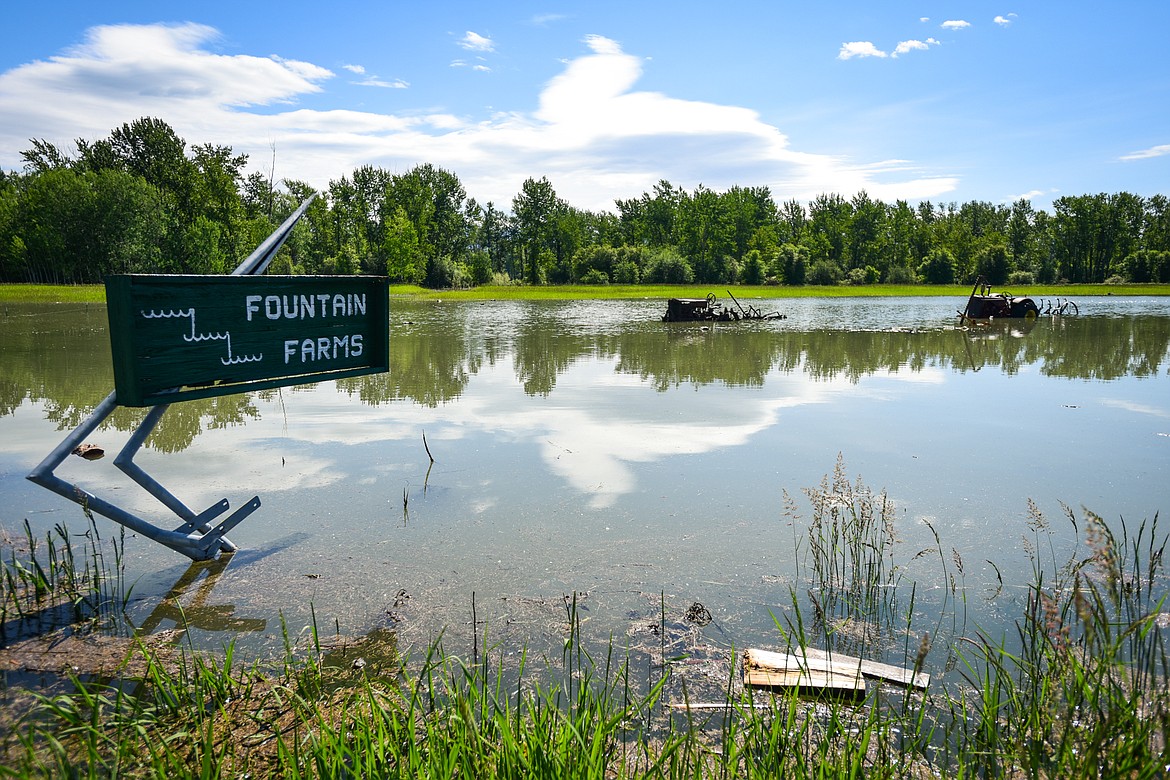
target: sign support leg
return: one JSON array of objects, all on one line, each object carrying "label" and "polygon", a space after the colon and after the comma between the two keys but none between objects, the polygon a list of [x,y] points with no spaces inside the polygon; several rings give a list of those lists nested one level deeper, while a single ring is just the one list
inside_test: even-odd
[{"label": "sign support leg", "polygon": [[[193,525],[191,532],[165,530],[57,476],[54,471],[76,447],[110,416],[117,406],[116,393],[110,393],[79,426],[64,439],[28,476],[30,480],[88,509],[104,516],[126,527],[132,531],[173,549],[194,560],[212,560],[223,548],[225,534],[259,506],[259,498],[255,497],[218,525],[204,533],[198,529],[206,524],[206,514],[192,517],[197,526],[188,521],[188,525]],[[224,500],[214,507],[218,514],[227,508]]]}]

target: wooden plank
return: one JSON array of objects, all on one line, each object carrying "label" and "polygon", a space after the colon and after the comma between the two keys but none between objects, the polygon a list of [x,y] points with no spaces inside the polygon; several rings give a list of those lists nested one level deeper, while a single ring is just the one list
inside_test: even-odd
[{"label": "wooden plank", "polygon": [[677,710],[692,710],[696,711],[707,710],[723,710],[736,711],[744,709],[770,709],[772,705],[767,703],[757,703],[748,705],[742,702],[677,702],[666,705],[670,708]]},{"label": "wooden plank", "polygon": [[929,686],[930,674],[920,671],[915,676],[913,669],[884,663],[871,661],[840,654],[831,654],[818,648],[809,647],[799,651],[810,659],[816,658],[824,660],[831,658],[836,662],[842,661],[848,664],[858,664],[863,675],[906,686],[925,689]]},{"label": "wooden plank", "polygon": [[750,668],[763,671],[774,670],[799,670],[837,674],[847,677],[861,675],[903,685],[925,689],[929,684],[929,675],[922,672],[915,675],[914,670],[840,654],[829,654],[814,648],[805,648],[797,654],[780,653],[750,648],[744,655],[745,671]]},{"label": "wooden plank", "polygon": [[744,685],[767,687],[804,688],[847,693],[864,693],[866,689],[864,678],[859,675],[844,675],[831,672],[796,669],[776,670],[744,669]]}]

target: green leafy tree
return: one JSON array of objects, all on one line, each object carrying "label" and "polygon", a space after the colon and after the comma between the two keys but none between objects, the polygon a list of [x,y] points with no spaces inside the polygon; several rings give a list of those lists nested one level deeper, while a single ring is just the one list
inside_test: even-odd
[{"label": "green leafy tree", "polygon": [[613,271],[613,281],[618,284],[637,284],[641,281],[642,269],[639,264],[629,259],[621,259],[615,263]]},{"label": "green leafy tree", "polygon": [[591,237],[594,220],[589,212],[576,209],[561,201],[553,219],[552,244],[553,259],[548,269],[548,280],[554,283],[567,283],[574,281],[573,259],[579,250],[591,245]]},{"label": "green leafy tree", "polygon": [[809,238],[806,242],[810,252],[810,258],[813,263],[829,261],[839,270],[845,263],[852,218],[852,205],[838,194],[816,196],[809,206],[809,221],[808,230]]},{"label": "green leafy tree", "polygon": [[1147,199],[1145,203],[1143,223],[1141,229],[1141,235],[1144,249],[1159,251],[1170,251],[1170,198],[1162,194],[1156,194]]},{"label": "green leafy tree", "polygon": [[383,215],[384,222],[393,216],[396,209],[400,209],[414,226],[424,271],[423,279],[444,280],[453,283],[455,270],[465,261],[472,242],[473,224],[470,217],[475,211],[467,202],[465,189],[455,174],[428,163],[414,167],[405,174],[393,176],[389,181]]},{"label": "green leafy tree", "polygon": [[580,249],[573,260],[573,273],[575,278],[583,280],[586,276],[595,271],[600,273],[609,279],[613,272],[617,259],[617,251],[611,246],[595,245]]},{"label": "green leafy tree", "polygon": [[291,267],[309,274],[324,274],[333,251],[334,241],[331,231],[332,227],[328,199],[308,184],[302,181],[285,179],[283,183],[286,193],[272,193],[273,216],[253,215],[245,223],[253,233],[246,243],[253,248],[275,227],[311,196],[316,196],[311,202],[282,249],[281,254],[289,254]]},{"label": "green leafy tree", "polygon": [[1058,274],[1072,282],[1100,282],[1113,272],[1122,269],[1124,259],[1136,249],[1145,215],[1143,199],[1123,191],[1114,195],[1103,194],[1061,197],[1054,201],[1051,224],[1052,242]]},{"label": "green leafy tree", "polygon": [[1126,257],[1123,266],[1126,278],[1133,282],[1140,283],[1156,282],[1163,283],[1170,282],[1170,251],[1141,250]]},{"label": "green leafy tree", "polygon": [[276,191],[269,178],[258,172],[253,172],[246,177],[240,186],[240,203],[246,219],[253,219],[262,218],[270,222],[274,219],[277,197]]},{"label": "green leafy tree", "polygon": [[767,243],[769,234],[775,234],[779,222],[778,213],[768,187],[736,187],[731,188],[720,197],[722,207],[728,216],[731,225],[733,245],[729,254],[737,260],[742,260],[757,240]]},{"label": "green leafy tree", "polygon": [[795,199],[791,199],[784,202],[778,212],[778,240],[784,243],[798,244],[805,238],[808,221],[808,216],[803,205]]},{"label": "green leafy tree", "polygon": [[19,280],[55,283],[98,283],[106,274],[157,270],[160,244],[165,233],[158,192],[139,178],[120,171],[78,172],[71,169],[53,169],[31,178],[14,204],[9,217],[8,262],[16,268]]},{"label": "green leafy tree", "polygon": [[513,200],[512,207],[518,242],[521,248],[523,262],[521,273],[525,280],[532,284],[540,284],[557,257],[553,250],[557,229],[556,218],[564,206],[547,178],[538,179],[529,178],[522,184],[521,191]]},{"label": "green leafy tree", "polygon": [[925,255],[923,235],[913,210],[905,200],[899,200],[887,208],[886,229],[888,263],[883,278],[892,282],[895,276],[902,279],[914,277],[914,258]]},{"label": "green leafy tree", "polygon": [[[347,176],[339,179],[330,181],[328,191],[330,225],[332,244],[326,263],[326,268],[339,269],[348,268],[352,266],[356,269],[361,258],[370,256],[368,245],[368,222],[370,215],[365,212],[358,191]],[[354,271],[342,271],[334,270],[330,273],[351,273]]]},{"label": "green leafy tree", "polygon": [[467,264],[467,268],[470,282],[474,285],[483,285],[489,283],[493,277],[492,261],[488,253],[485,250],[479,249],[471,251]]},{"label": "green leafy tree", "polygon": [[387,263],[385,272],[392,281],[414,284],[422,282],[426,272],[426,264],[421,252],[419,238],[414,224],[407,216],[405,210],[399,207],[386,222],[384,233],[384,245],[382,253]]},{"label": "green leafy tree", "polygon": [[[210,263],[230,271],[227,266],[232,263],[232,259],[245,257],[254,247],[241,227],[245,219],[240,192],[243,182],[242,171],[247,161],[247,155],[234,155],[230,147],[205,144],[193,147],[191,158],[195,169],[192,197],[192,217],[197,220],[201,218],[218,226],[219,237],[214,252],[223,262]],[[209,261],[192,250],[193,267],[206,266]]]},{"label": "green leafy tree", "polygon": [[1011,212],[1007,222],[1007,245],[1013,267],[1022,270],[1031,270],[1035,244],[1034,225],[1035,210],[1028,199],[1019,199],[1011,205]]},{"label": "green leafy tree", "polygon": [[83,171],[119,170],[142,178],[161,192],[179,219],[192,214],[196,172],[195,164],[186,156],[186,142],[165,122],[155,118],[145,117],[123,125],[113,130],[109,137],[92,143],[82,140],[77,141],[79,156],[75,167]]},{"label": "green leafy tree", "polygon": [[863,190],[854,196],[850,203],[850,218],[848,222],[849,269],[864,269],[867,265],[883,270],[888,268],[890,260],[887,250],[888,243],[886,211],[885,205],[880,201],[870,198],[867,192]]},{"label": "green leafy tree", "polygon": [[735,231],[734,222],[727,210],[725,204],[717,193],[700,185],[692,194],[683,196],[676,221],[677,248],[688,259],[694,270],[696,282],[720,282],[729,281],[733,272],[728,262],[735,250]]},{"label": "green leafy tree", "polygon": [[471,249],[485,251],[490,261],[492,274],[503,273],[511,277],[519,275],[519,263],[513,248],[511,221],[507,214],[497,209],[490,200],[482,209],[473,204],[470,222],[472,229]]},{"label": "green leafy tree", "polygon": [[43,139],[30,139],[31,148],[21,152],[21,156],[24,161],[25,169],[29,174],[38,174],[53,170],[72,167],[73,161],[55,145]]},{"label": "green leafy tree", "polygon": [[644,193],[639,198],[615,201],[618,214],[618,227],[621,243],[649,247],[671,246],[676,242],[675,223],[683,196],[683,192],[666,180],[660,180],[655,186],[652,193]]}]

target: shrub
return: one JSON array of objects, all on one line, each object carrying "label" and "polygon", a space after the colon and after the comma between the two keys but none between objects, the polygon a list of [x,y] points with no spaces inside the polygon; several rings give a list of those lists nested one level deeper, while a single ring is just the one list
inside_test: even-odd
[{"label": "shrub", "polygon": [[955,280],[955,259],[949,250],[939,248],[931,251],[919,266],[918,272],[923,281],[929,284],[952,284]]},{"label": "shrub", "polygon": [[620,284],[638,284],[640,280],[640,272],[637,264],[630,260],[623,260],[615,264],[613,271],[613,282]]},{"label": "shrub", "polygon": [[899,266],[895,266],[890,268],[887,274],[886,282],[890,284],[904,285],[908,285],[917,283],[917,279],[913,270],[907,267]]},{"label": "shrub", "polygon": [[652,283],[677,284],[687,284],[694,281],[694,272],[689,262],[674,250],[670,248],[664,248],[654,253],[648,263],[645,278]]},{"label": "shrub", "polygon": [[580,283],[588,285],[609,285],[609,279],[605,272],[595,268],[590,270],[580,278]]},{"label": "shrub", "polygon": [[742,270],[742,282],[749,285],[758,285],[762,283],[764,276],[764,265],[759,250],[752,249],[746,254],[743,261]]},{"label": "shrub", "polygon": [[835,285],[840,281],[841,275],[840,269],[834,261],[826,260],[819,260],[812,264],[807,273],[805,279],[806,283],[812,285]]}]

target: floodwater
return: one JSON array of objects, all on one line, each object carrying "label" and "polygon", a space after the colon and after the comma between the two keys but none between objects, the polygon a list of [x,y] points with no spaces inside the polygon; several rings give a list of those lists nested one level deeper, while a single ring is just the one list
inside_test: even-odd
[{"label": "floodwater", "polygon": [[[241,550],[223,567],[193,566],[179,554],[128,533],[123,564],[133,589],[129,619],[144,630],[174,626],[182,605],[194,644],[216,649],[231,640],[258,652],[280,647],[283,623],[296,639],[314,619],[321,634],[394,629],[400,647],[423,648],[440,633],[458,654],[481,638],[515,647],[558,647],[573,596],[588,635],[626,645],[652,641],[659,616],[676,621],[697,601],[711,614],[692,630],[718,647],[775,646],[778,623],[809,585],[799,568],[809,507],[803,489],[816,487],[841,461],[849,478],[888,495],[895,507],[893,560],[914,595],[914,620],[931,628],[960,602],[983,628],[1018,618],[1018,595],[1030,578],[1028,500],[1050,520],[1052,556],[1069,555],[1075,535],[1063,508],[1136,524],[1170,508],[1170,299],[1150,297],[1078,298],[1080,315],[957,329],[958,298],[752,300],[787,319],[707,325],[660,322],[665,302],[392,302],[390,373],[173,405],[136,461],[189,506],[200,510],[225,497],[236,507],[258,494],[263,506],[229,535]],[[79,507],[27,481],[24,476],[113,388],[104,305],[6,305],[0,318],[0,530],[21,537],[25,520],[41,536],[60,523],[82,534],[89,526]],[[57,474],[162,526],[177,526],[176,518],[113,467],[113,458],[144,413],[122,408],[90,438],[110,455],[95,462],[70,457]],[[98,517],[98,529],[114,537],[117,525]],[[786,492],[801,518],[784,513]]]}]

